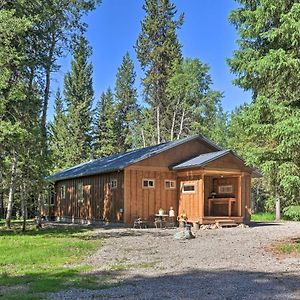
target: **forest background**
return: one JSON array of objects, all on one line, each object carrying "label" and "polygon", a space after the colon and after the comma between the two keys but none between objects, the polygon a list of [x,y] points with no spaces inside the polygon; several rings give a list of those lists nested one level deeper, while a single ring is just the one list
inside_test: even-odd
[{"label": "forest background", "polygon": [[[88,160],[201,133],[223,147],[232,149],[245,158],[246,162],[262,171],[264,177],[253,182],[253,209],[262,211],[274,209],[274,203],[280,201],[284,208],[299,204],[300,178],[300,99],[299,94],[300,46],[300,5],[298,0],[237,0],[238,7],[230,12],[229,21],[236,29],[239,36],[237,49],[227,61],[230,70],[235,76],[234,84],[251,93],[252,102],[237,107],[229,115],[222,107],[223,92],[212,88],[213,79],[210,74],[209,65],[196,57],[184,57],[178,34],[184,23],[184,12],[178,12],[174,3],[169,0],[145,0],[143,4],[144,17],[141,21],[140,32],[133,47],[142,73],[141,79],[142,89],[136,89],[136,67],[129,53],[125,53],[117,72],[114,86],[107,87],[96,100],[93,85],[93,66],[90,60],[92,49],[85,35],[87,27],[83,20],[90,11],[101,8],[101,1],[91,0],[53,0],[49,1],[1,0],[0,6],[0,218],[5,216],[8,228],[13,217],[33,215],[37,212],[39,223],[41,208],[49,197],[46,175]],[[53,90],[53,79],[60,68],[59,59],[72,54],[71,66],[65,75],[62,89]],[[47,116],[51,95],[55,95],[53,119],[49,120]]]}]

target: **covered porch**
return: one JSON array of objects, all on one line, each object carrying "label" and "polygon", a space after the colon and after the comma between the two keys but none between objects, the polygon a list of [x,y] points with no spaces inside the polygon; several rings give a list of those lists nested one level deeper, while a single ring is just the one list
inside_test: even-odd
[{"label": "covered porch", "polygon": [[220,151],[215,153],[213,158],[211,153],[208,160],[205,154],[183,163],[173,168],[177,169],[178,187],[178,216],[185,212],[188,222],[202,224],[227,223],[237,224],[250,221],[250,213],[251,170],[238,158],[234,156],[231,152]]}]

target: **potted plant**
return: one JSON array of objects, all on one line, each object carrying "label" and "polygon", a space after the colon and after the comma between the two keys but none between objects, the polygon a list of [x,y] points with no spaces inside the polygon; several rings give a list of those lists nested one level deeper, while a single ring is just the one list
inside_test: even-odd
[{"label": "potted plant", "polygon": [[182,228],[184,227],[187,221],[187,216],[185,211],[183,211],[180,215],[178,219],[179,223],[179,227]]}]

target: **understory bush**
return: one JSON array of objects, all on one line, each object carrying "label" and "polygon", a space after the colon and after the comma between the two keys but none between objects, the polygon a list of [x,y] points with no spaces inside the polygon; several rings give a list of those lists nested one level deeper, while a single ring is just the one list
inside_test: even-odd
[{"label": "understory bush", "polygon": [[289,206],[283,209],[283,213],[284,219],[289,220],[296,221],[300,221],[300,205],[296,206],[296,205],[292,206]]}]

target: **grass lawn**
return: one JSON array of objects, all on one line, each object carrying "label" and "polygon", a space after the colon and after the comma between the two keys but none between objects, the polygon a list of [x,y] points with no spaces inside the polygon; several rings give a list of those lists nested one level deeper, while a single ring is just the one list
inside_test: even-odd
[{"label": "grass lawn", "polygon": [[251,215],[251,221],[256,221],[260,222],[267,221],[274,221],[275,219],[275,215],[274,213],[266,212],[264,213],[256,213]]},{"label": "grass lawn", "polygon": [[31,229],[22,234],[15,224],[15,230],[7,230],[0,226],[0,298],[9,299],[38,299],[43,298],[43,293],[57,291],[71,287],[96,288],[105,288],[105,278],[101,278],[87,273],[92,267],[82,263],[83,259],[93,252],[104,241],[97,238],[92,230],[80,227],[76,228],[61,228],[43,229],[39,230]]}]

